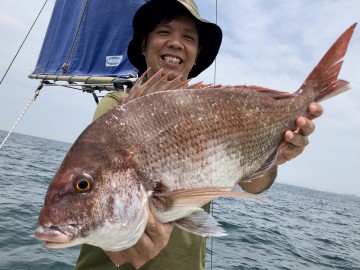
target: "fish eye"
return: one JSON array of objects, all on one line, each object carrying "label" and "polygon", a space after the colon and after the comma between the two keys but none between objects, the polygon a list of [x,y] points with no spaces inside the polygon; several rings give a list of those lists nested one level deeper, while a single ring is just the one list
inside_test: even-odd
[{"label": "fish eye", "polygon": [[84,173],[75,177],[73,181],[73,186],[76,192],[80,193],[84,193],[90,191],[92,188],[94,184],[94,181],[92,177],[88,174]]}]

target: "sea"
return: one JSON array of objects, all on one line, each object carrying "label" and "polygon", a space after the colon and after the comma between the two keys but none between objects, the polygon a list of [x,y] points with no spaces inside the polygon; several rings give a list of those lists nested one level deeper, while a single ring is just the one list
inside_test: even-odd
[{"label": "sea", "polygon": [[[269,201],[264,202],[251,199],[233,198],[218,199],[213,202],[212,213],[229,235],[223,237],[207,239],[206,269],[247,270],[329,269],[360,270],[360,196],[342,195],[275,183],[270,189],[261,195]],[[0,269],[23,270],[40,270],[44,269],[59,270],[73,269],[79,253],[79,247],[60,249],[48,249],[33,236],[37,225],[37,220],[49,182],[72,144],[20,134],[14,132],[0,151]],[[0,130],[0,143],[7,133]]]}]

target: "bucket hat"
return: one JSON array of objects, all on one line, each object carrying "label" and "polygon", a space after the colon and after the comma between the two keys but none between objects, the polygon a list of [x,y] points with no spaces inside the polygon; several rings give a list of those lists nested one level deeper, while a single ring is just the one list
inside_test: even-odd
[{"label": "bucket hat", "polygon": [[143,36],[147,34],[154,29],[149,29],[149,25],[153,25],[153,22],[162,14],[166,14],[167,11],[176,11],[183,8],[197,23],[199,34],[199,45],[201,48],[198,56],[196,62],[189,74],[188,78],[192,78],[195,77],[211,65],[215,59],[220,47],[222,39],[222,31],[219,26],[206,20],[200,16],[197,6],[193,0],[150,0],[138,9],[134,16],[132,25],[133,27],[133,36],[128,47],[128,57],[132,65],[138,69],[139,73],[143,73],[147,68],[145,58],[142,53],[142,46]]}]

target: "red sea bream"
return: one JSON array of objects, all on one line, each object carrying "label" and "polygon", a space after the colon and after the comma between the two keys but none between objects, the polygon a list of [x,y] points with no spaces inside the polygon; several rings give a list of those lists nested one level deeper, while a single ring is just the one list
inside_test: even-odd
[{"label": "red sea bream", "polygon": [[127,98],[116,108],[105,114],[86,128],[72,146],[49,186],[39,218],[39,226],[35,234],[38,239],[44,241],[48,247],[58,248],[87,243],[110,251],[123,250],[135,244],[143,233],[147,222],[149,205],[152,212],[162,222],[171,222],[184,229],[203,236],[224,234],[212,218],[200,207],[217,196],[255,196],[250,194],[232,191],[240,182],[247,191],[257,194],[270,187],[276,176],[275,162],[278,147],[286,130],[294,130],[296,118],[306,115],[308,106],[312,101],[319,102],[350,89],[349,82],[337,79],[348,44],[355,27],[355,23],[334,44],[298,90],[293,94],[252,86],[210,86],[201,84],[189,85],[176,79],[171,82],[157,73],[145,83],[137,83]]}]

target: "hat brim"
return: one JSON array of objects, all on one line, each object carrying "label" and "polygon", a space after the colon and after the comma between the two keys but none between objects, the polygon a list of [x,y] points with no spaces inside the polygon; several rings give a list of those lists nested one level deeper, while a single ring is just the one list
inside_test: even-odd
[{"label": "hat brim", "polygon": [[145,58],[142,53],[142,40],[143,42],[142,30],[143,24],[153,19],[158,10],[172,8],[176,10],[179,9],[185,9],[192,18],[196,21],[199,29],[199,44],[201,48],[195,64],[189,73],[188,78],[192,78],[198,75],[212,64],[218,53],[222,39],[222,32],[219,26],[202,18],[192,10],[187,7],[186,4],[176,0],[151,0],[140,7],[134,15],[133,24],[133,37],[128,46],[128,57],[132,65],[138,69],[141,74],[147,69]]}]

